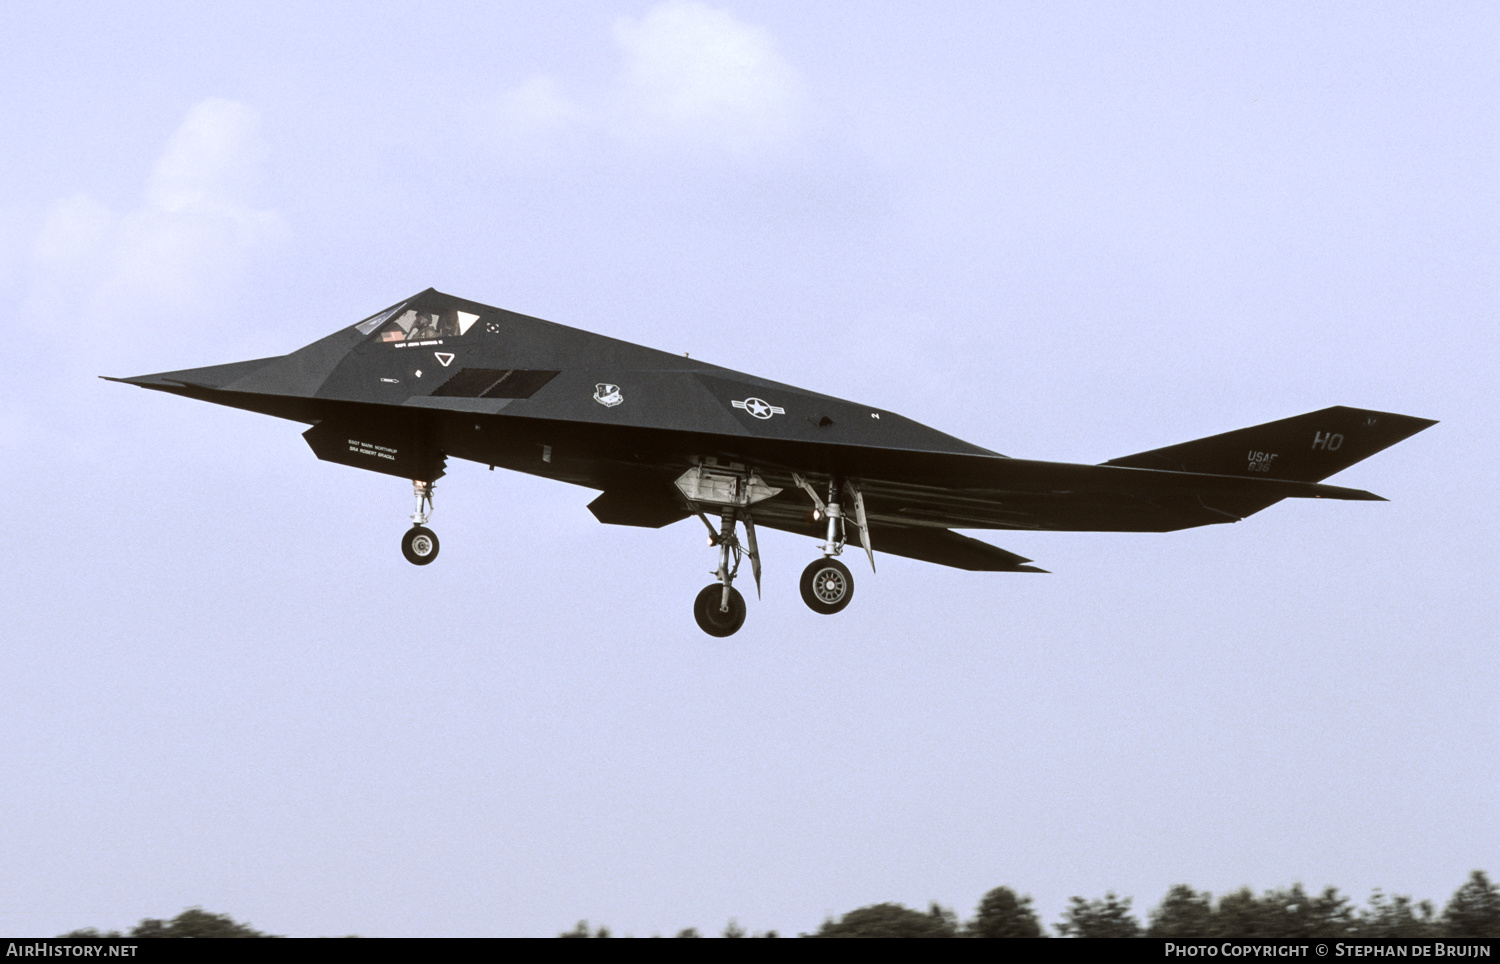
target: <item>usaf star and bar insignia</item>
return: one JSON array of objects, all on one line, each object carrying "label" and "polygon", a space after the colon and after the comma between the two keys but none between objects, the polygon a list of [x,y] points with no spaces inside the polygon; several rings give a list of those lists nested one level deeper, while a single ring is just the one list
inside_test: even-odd
[{"label": "usaf star and bar insignia", "polygon": [[764,420],[778,414],[785,414],[785,408],[778,406],[773,406],[764,400],[757,397],[750,397],[743,400],[733,400],[731,403],[733,407],[745,411],[754,417]]}]

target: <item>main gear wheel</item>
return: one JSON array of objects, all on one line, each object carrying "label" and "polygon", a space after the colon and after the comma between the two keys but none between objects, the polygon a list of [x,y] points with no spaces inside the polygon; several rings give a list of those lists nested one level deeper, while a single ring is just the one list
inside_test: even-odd
[{"label": "main gear wheel", "polygon": [[704,588],[695,599],[693,608],[696,621],[704,632],[714,637],[726,637],[732,635],[741,628],[746,618],[747,606],[741,593],[732,587],[728,589],[728,608],[724,608],[725,586],[721,583],[714,583]]},{"label": "main gear wheel", "polygon": [[834,614],[845,608],[851,602],[854,587],[852,575],[847,567],[836,558],[827,557],[815,561],[804,570],[800,580],[801,595],[805,603],[815,612],[822,614]]}]

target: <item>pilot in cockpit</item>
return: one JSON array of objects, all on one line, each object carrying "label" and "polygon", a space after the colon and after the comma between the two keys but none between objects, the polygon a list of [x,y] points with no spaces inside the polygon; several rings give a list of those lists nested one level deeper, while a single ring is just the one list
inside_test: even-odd
[{"label": "pilot in cockpit", "polygon": [[418,312],[414,324],[407,337],[407,341],[435,338],[439,336],[435,325],[436,315],[425,312]]}]

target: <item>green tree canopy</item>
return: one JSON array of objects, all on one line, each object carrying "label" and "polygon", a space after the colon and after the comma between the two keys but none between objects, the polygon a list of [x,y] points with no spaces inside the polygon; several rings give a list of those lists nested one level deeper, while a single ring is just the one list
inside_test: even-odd
[{"label": "green tree canopy", "polygon": [[235,921],[227,915],[210,913],[198,908],[188,908],[171,920],[144,919],[130,931],[127,936],[137,938],[264,938],[274,936],[256,930],[247,925]]},{"label": "green tree canopy", "polygon": [[1489,938],[1500,937],[1500,889],[1490,882],[1484,872],[1476,870],[1471,873],[1470,879],[1456,891],[1443,913],[1444,937]]},{"label": "green tree canopy", "polygon": [[1295,884],[1289,890],[1268,891],[1261,899],[1265,909],[1264,919],[1281,932],[1273,936],[1298,937],[1352,937],[1356,928],[1353,908],[1345,897],[1339,894],[1336,888],[1328,887],[1318,896],[1308,896],[1300,884]]},{"label": "green tree canopy", "polygon": [[1358,922],[1358,936],[1365,938],[1399,938],[1412,939],[1439,937],[1439,925],[1435,918],[1435,908],[1429,900],[1414,904],[1410,897],[1399,895],[1389,898],[1377,889],[1372,895],[1367,908],[1361,912]]},{"label": "green tree canopy", "polygon": [[1212,895],[1208,892],[1198,893],[1190,886],[1184,884],[1172,887],[1160,905],[1150,913],[1148,926],[1145,933],[1147,937],[1176,939],[1189,938],[1211,938],[1220,936],[1212,901]]},{"label": "green tree canopy", "polygon": [[882,903],[852,910],[836,921],[826,920],[814,937],[845,938],[944,938],[956,936],[956,927],[950,913],[935,905],[927,914],[896,903]]},{"label": "green tree canopy", "polygon": [[966,936],[985,938],[1034,938],[1042,936],[1040,923],[1031,906],[1031,896],[1018,897],[1009,887],[1002,886],[993,889],[984,895],[977,909],[975,919],[967,926]]},{"label": "green tree canopy", "polygon": [[1065,937],[1138,937],[1141,931],[1140,924],[1130,913],[1131,898],[1118,898],[1113,892],[1108,892],[1104,899],[1088,902],[1077,896],[1073,897],[1058,926],[1059,933]]},{"label": "green tree canopy", "polygon": [[595,931],[591,932],[589,922],[581,919],[572,930],[558,934],[559,938],[610,938],[612,935],[607,927],[601,926]]}]

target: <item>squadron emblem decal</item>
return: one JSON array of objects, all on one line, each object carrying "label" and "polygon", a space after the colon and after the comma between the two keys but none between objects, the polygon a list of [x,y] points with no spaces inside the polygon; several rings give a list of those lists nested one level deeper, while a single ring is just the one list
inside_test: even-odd
[{"label": "squadron emblem decal", "polygon": [[618,385],[603,383],[598,383],[593,397],[596,402],[607,407],[613,407],[623,403],[623,396]]},{"label": "squadron emblem decal", "polygon": [[754,417],[762,420],[771,418],[774,414],[785,414],[785,408],[771,405],[767,402],[757,397],[751,397],[744,400],[733,400],[731,403],[733,407],[744,410]]}]

